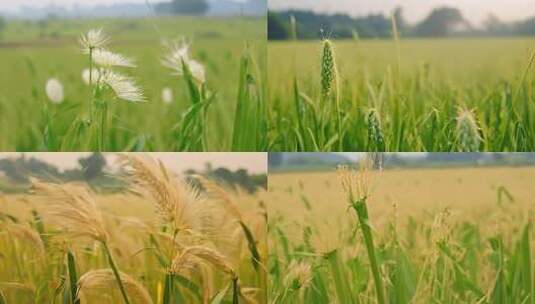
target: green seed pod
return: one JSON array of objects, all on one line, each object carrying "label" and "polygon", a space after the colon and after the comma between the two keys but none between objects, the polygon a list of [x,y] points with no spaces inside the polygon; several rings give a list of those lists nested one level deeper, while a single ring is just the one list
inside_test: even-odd
[{"label": "green seed pod", "polygon": [[368,144],[371,148],[372,142],[375,147],[374,151],[379,152],[385,152],[385,144],[379,115],[376,109],[371,109],[367,115],[368,133]]},{"label": "green seed pod", "polygon": [[333,84],[336,74],[335,62],[334,55],[334,51],[332,43],[328,40],[323,40],[323,46],[321,62],[321,81],[322,97],[327,98],[332,90]]},{"label": "green seed pod", "polygon": [[478,152],[482,141],[483,140],[480,135],[479,128],[478,124],[473,112],[467,109],[463,108],[459,110],[457,117],[457,125],[456,129],[457,139],[457,148],[459,152]]}]

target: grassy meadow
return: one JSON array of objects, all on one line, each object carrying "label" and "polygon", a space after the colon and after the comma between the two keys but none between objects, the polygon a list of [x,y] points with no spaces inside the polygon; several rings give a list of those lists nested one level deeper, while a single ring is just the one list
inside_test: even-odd
[{"label": "grassy meadow", "polygon": [[200,303],[265,303],[267,295],[267,279],[265,269],[267,254],[265,212],[257,197],[238,190],[227,190],[225,186],[199,176],[195,177],[202,189],[183,180],[152,160],[138,155],[124,157],[124,167],[127,173],[128,189],[120,193],[106,194],[89,190],[85,184],[58,184],[33,181],[27,194],[0,195],[0,303]]},{"label": "grassy meadow", "polygon": [[270,294],[273,303],[533,303],[535,289],[533,252],[535,248],[532,225],[535,214],[534,191],[530,181],[535,177],[535,167],[506,167],[478,168],[460,167],[456,168],[406,169],[377,171],[356,169],[338,171],[270,173],[269,191],[265,194],[270,217],[268,222]]},{"label": "grassy meadow", "polygon": [[[58,20],[54,19],[38,22],[16,21],[8,22],[0,40],[0,86],[0,150],[5,151],[210,151],[263,151],[266,147],[264,104],[266,89],[264,84],[265,52],[265,20],[261,18],[219,18],[160,17],[139,19]],[[134,61],[136,68],[114,67],[114,72],[124,75],[120,80],[133,82],[135,87],[125,87],[127,94],[139,88],[144,102],[134,102],[122,99],[109,90],[94,84],[90,86],[82,80],[82,71],[91,66],[88,54],[83,53],[78,39],[92,29],[101,29],[104,36],[109,38],[104,48]],[[171,69],[163,66],[162,61],[170,52],[164,44],[184,38],[189,42],[188,56],[201,66],[204,73],[201,82],[177,70],[187,65],[175,60],[176,67]],[[47,81],[54,78],[63,86],[60,102],[52,103],[45,89]]]},{"label": "grassy meadow", "polygon": [[535,147],[534,96],[535,80],[533,66],[535,58],[535,40],[530,38],[430,39],[406,39],[395,36],[390,40],[353,40],[268,42],[269,88],[269,141],[270,151],[521,151],[532,151]]}]

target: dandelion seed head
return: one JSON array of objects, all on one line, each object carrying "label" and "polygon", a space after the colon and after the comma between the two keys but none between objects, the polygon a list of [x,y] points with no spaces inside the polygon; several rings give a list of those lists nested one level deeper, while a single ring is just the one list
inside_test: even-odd
[{"label": "dandelion seed head", "polygon": [[168,48],[170,48],[166,56],[162,59],[162,64],[173,71],[175,75],[182,76],[184,71],[184,64],[189,69],[193,78],[200,83],[204,83],[206,81],[205,74],[205,69],[203,65],[199,62],[195,60],[190,58],[189,53],[190,44],[183,40],[178,43],[171,44]]},{"label": "dandelion seed head", "polygon": [[[90,70],[91,69],[87,68],[82,71],[82,80],[88,85],[97,83],[99,78],[100,78],[100,73],[98,69],[94,68],[92,69],[91,74],[91,78],[90,75]],[[90,77],[91,79],[91,84],[90,81]]]},{"label": "dandelion seed head", "polygon": [[47,97],[49,98],[52,103],[58,104],[64,101],[64,91],[63,86],[59,80],[55,78],[51,78],[46,82],[45,89]]},{"label": "dandelion seed head", "polygon": [[173,99],[173,93],[172,89],[168,87],[164,87],[162,90],[161,95],[162,100],[165,104],[169,104],[172,103]]},{"label": "dandelion seed head", "polygon": [[95,64],[104,67],[110,67],[114,66],[135,68],[136,66],[131,58],[124,57],[124,56],[107,50],[101,49],[96,49],[93,53],[92,58]]},{"label": "dandelion seed head", "polygon": [[84,52],[85,53],[89,53],[90,50],[95,49],[101,48],[106,45],[108,41],[108,37],[107,36],[103,34],[102,29],[91,29],[85,35],[81,34],[79,41],[81,45]]},{"label": "dandelion seed head", "polygon": [[137,86],[130,78],[121,74],[111,71],[106,71],[101,78],[101,81],[112,89],[118,98],[128,101],[135,102],[144,102],[145,98],[143,94],[142,89]]}]

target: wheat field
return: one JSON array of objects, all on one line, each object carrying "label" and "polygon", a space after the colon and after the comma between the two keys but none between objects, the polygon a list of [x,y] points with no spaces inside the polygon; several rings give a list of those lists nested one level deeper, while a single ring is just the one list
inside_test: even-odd
[{"label": "wheat field", "polygon": [[273,303],[533,303],[535,287],[533,251],[535,247],[532,228],[535,212],[534,191],[530,181],[535,177],[535,169],[531,167],[459,168],[376,170],[362,170],[358,167],[338,171],[270,173],[269,191],[265,194],[268,207],[270,294]]},{"label": "wheat field", "polygon": [[195,176],[196,184],[172,173],[161,164],[145,156],[132,154],[122,157],[128,188],[123,192],[112,194],[96,193],[85,184],[75,183],[64,184],[43,182],[33,179],[28,194],[1,195],[0,204],[0,303],[246,303],[265,303],[267,298],[266,260],[267,256],[265,211],[256,196],[237,190],[229,190],[224,186],[201,176]]},{"label": "wheat field", "polygon": [[391,40],[341,40],[268,42],[269,85],[269,151],[426,151],[431,152],[532,151],[535,131],[533,103],[535,41],[529,38],[439,39],[406,39],[394,36]]}]

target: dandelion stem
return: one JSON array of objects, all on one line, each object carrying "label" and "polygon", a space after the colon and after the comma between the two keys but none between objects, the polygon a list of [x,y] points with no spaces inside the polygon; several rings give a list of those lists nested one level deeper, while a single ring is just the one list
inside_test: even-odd
[{"label": "dandelion stem", "polygon": [[[93,59],[92,61],[92,58],[93,48],[89,48],[89,87],[91,88],[93,82],[92,81]],[[93,100],[94,94],[95,93],[91,92],[91,96],[89,104],[89,112],[90,120],[92,123],[93,119]]]},{"label": "dandelion stem", "polygon": [[108,257],[108,261],[118,284],[120,290],[125,303],[126,304],[130,304],[130,303],[121,279],[119,273],[118,269],[106,242],[102,242],[103,245],[107,256]]}]

